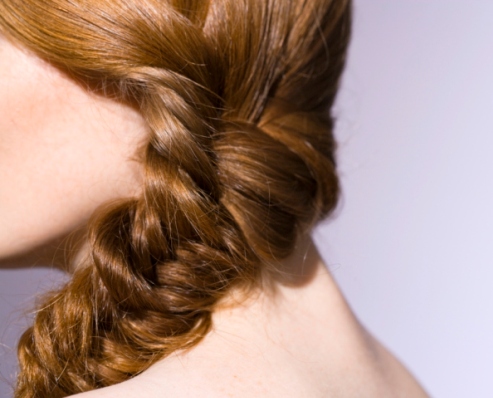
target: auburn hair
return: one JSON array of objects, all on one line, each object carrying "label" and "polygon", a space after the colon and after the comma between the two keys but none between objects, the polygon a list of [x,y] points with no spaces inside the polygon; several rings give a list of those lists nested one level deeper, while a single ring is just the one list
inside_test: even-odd
[{"label": "auburn hair", "polygon": [[344,65],[350,28],[350,0],[1,0],[0,5],[0,30],[8,37],[93,90],[138,108],[147,124],[149,136],[141,158],[145,175],[140,196],[120,200],[97,210],[87,229],[88,257],[75,271],[67,284],[43,298],[33,324],[20,339],[18,351],[20,366],[15,396],[57,398],[118,383],[136,375],[174,351],[196,345],[211,328],[211,315],[217,302],[235,286],[258,286],[264,274],[275,275],[275,263],[291,254],[298,235],[309,230],[335,207],[339,190],[334,158],[333,119],[330,112]]}]

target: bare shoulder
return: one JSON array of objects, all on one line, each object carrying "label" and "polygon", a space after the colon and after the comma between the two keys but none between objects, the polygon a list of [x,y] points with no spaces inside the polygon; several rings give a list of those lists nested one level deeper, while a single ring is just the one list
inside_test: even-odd
[{"label": "bare shoulder", "polygon": [[[161,398],[165,397],[182,398],[200,397],[205,398],[229,397],[244,398],[256,396],[267,398],[275,397],[296,398],[302,397],[319,398],[354,398],[364,396],[368,398],[424,398],[429,397],[414,379],[396,359],[379,344],[374,351],[353,339],[339,339],[337,348],[322,340],[321,336],[311,335],[311,341],[304,335],[288,346],[270,343],[268,338],[260,340],[246,340],[244,336],[230,330],[226,333],[215,333],[194,351],[185,355],[175,355],[159,362],[135,378],[113,386],[77,395],[76,398]],[[310,344],[318,339],[317,344]]]},{"label": "bare shoulder", "polygon": [[78,398],[159,398],[167,397],[180,398],[208,398],[229,397],[242,398],[257,397],[272,398],[281,396],[287,398],[354,398],[362,396],[376,398],[428,398],[427,394],[402,367],[397,361],[389,363],[391,369],[387,369],[384,376],[373,367],[367,364],[348,361],[334,366],[330,364],[323,370],[323,365],[297,358],[289,358],[289,354],[283,358],[268,352],[261,356],[257,356],[256,348],[252,347],[252,355],[235,352],[231,360],[226,359],[221,362],[209,362],[207,357],[200,365],[193,358],[191,363],[186,359],[176,357],[168,361],[164,361],[141,375],[120,384],[72,396]]},{"label": "bare shoulder", "polygon": [[257,300],[247,306],[216,312],[214,316],[214,328],[203,341],[188,352],[175,353],[155,364],[141,374],[120,384],[74,396],[78,398],[160,398],[164,397],[183,398],[199,397],[204,398],[230,397],[243,398],[258,396],[266,398],[276,397],[345,398],[359,397],[372,398],[428,398],[427,394],[399,361],[361,327],[325,269],[320,269],[320,273],[313,279],[309,289],[285,289],[279,302]]},{"label": "bare shoulder", "polygon": [[141,390],[143,386],[140,386],[130,380],[122,383],[103,388],[82,393],[69,396],[68,398],[107,398],[111,397],[116,398],[116,397],[121,398],[151,397],[151,395],[146,394],[146,392]]}]

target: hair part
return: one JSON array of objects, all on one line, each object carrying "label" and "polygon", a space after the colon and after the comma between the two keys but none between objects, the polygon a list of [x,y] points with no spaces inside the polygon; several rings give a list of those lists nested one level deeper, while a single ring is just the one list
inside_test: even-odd
[{"label": "hair part", "polygon": [[0,3],[0,29],[11,39],[90,87],[116,99],[135,104],[146,122],[150,133],[142,161],[145,174],[141,195],[106,205],[97,211],[90,223],[88,236],[89,256],[65,286],[44,296],[32,327],[23,334],[19,344],[20,369],[15,397],[60,397],[114,384],[133,377],[173,351],[194,346],[211,328],[211,314],[217,302],[236,286],[256,286],[265,270],[275,275],[274,263],[290,255],[300,232],[305,232],[336,207],[339,189],[334,158],[333,121],[330,113],[344,65],[350,28],[350,0],[131,0],[103,0],[83,1],[51,0],[5,0]]}]

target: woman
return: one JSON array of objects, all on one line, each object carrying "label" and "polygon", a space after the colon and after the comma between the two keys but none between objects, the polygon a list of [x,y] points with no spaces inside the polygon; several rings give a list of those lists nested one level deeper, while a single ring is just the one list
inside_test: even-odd
[{"label": "woman", "polygon": [[404,368],[357,323],[309,239],[310,229],[336,206],[338,190],[330,112],[344,63],[349,33],[350,3],[343,0],[195,0],[91,0],[4,0],[0,5],[3,105],[2,123],[3,159],[9,191],[1,199],[8,227],[3,229],[1,257],[21,259],[38,255],[51,256],[52,243],[78,234],[66,264],[73,274],[66,286],[46,296],[40,304],[33,327],[26,331],[19,342],[20,371],[15,397],[62,397],[82,393],[81,397],[246,396],[329,397],[420,397],[427,396]]}]

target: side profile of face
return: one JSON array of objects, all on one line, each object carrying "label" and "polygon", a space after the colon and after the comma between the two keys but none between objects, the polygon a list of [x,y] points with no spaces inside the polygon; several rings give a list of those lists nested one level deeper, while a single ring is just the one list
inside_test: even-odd
[{"label": "side profile of face", "polygon": [[146,137],[145,123],[138,112],[129,106],[90,92],[57,69],[24,49],[13,44],[0,34],[0,265],[13,266],[26,256],[38,252],[48,253],[56,248],[53,244],[85,224],[95,209],[106,201],[136,194],[140,186],[141,174],[140,165],[136,157],[136,151]]}]

